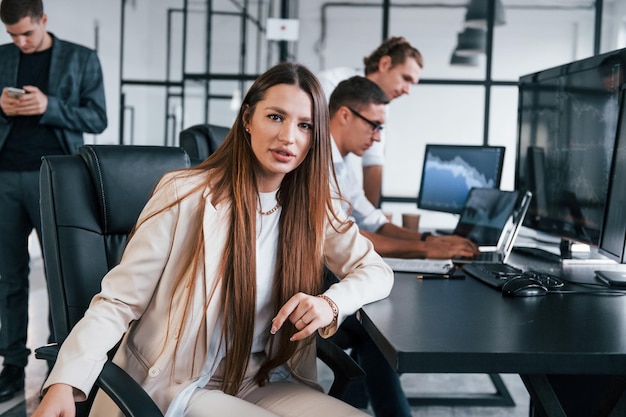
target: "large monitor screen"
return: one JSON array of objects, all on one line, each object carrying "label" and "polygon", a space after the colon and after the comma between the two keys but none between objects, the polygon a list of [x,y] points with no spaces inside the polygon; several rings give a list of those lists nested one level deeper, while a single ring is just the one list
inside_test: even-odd
[{"label": "large monitor screen", "polygon": [[625,263],[626,247],[626,186],[625,182],[626,176],[626,88],[622,94],[615,145],[609,181],[609,188],[605,210],[604,219],[598,247],[600,253],[620,263]]},{"label": "large monitor screen", "polygon": [[576,241],[596,246],[600,235],[609,181],[609,174],[617,123],[619,90],[624,81],[624,69],[626,65],[626,49],[623,49],[521,77],[519,82],[518,141],[516,172],[516,188],[530,190],[533,194],[533,199],[524,223],[528,227],[560,237],[569,242]]},{"label": "large monitor screen", "polygon": [[500,184],[505,147],[431,144],[426,144],[425,155],[417,204],[419,208],[429,210],[460,214],[471,188],[499,188]]}]

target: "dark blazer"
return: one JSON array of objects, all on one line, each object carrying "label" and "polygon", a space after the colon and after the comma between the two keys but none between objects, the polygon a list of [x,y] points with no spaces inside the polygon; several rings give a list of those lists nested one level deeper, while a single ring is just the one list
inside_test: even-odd
[{"label": "dark blazer", "polygon": [[[61,40],[53,36],[53,42],[48,85],[48,106],[39,123],[51,126],[66,154],[75,153],[84,142],[83,133],[101,133],[107,126],[107,121],[103,79],[100,63],[95,51],[79,45]],[[20,53],[19,49],[12,43],[0,46],[0,89],[11,86],[20,87],[16,85]],[[12,125],[11,117],[7,117],[0,109],[0,151],[4,144]]]}]

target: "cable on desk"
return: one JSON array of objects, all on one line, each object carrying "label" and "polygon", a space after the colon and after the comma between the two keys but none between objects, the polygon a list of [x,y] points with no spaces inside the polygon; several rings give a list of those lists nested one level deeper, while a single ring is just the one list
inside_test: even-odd
[{"label": "cable on desk", "polygon": [[622,296],[626,295],[626,290],[622,290],[608,289],[604,284],[584,283],[579,282],[565,281],[572,284],[589,287],[593,287],[593,290],[565,290],[561,288],[553,290],[549,290],[546,294],[569,294],[592,295],[615,296]]}]

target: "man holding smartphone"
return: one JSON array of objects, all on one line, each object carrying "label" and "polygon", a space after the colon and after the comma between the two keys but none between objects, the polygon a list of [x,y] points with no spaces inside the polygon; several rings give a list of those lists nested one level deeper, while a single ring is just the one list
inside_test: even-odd
[{"label": "man holding smartphone", "polygon": [[14,98],[20,98],[24,93],[25,95],[25,90],[18,88],[11,87],[7,87],[7,92],[9,97]]},{"label": "man holding smartphone", "polygon": [[0,17],[13,42],[0,47],[0,170],[0,354],[4,359],[0,379],[0,402],[9,400],[24,388],[24,371],[30,352],[26,345],[28,317],[29,269],[28,238],[34,228],[41,240],[39,204],[39,172],[42,155],[73,154],[83,143],[83,133],[100,133],[106,128],[107,122],[102,71],[95,51],[59,39],[46,31],[47,17],[43,12],[42,0],[2,0],[0,4]]}]

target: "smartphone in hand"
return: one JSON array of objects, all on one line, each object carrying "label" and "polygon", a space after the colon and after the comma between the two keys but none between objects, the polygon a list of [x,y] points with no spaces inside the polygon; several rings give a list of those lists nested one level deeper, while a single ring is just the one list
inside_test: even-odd
[{"label": "smartphone in hand", "polygon": [[27,92],[24,89],[12,87],[7,87],[7,94],[12,98],[19,98]]}]

